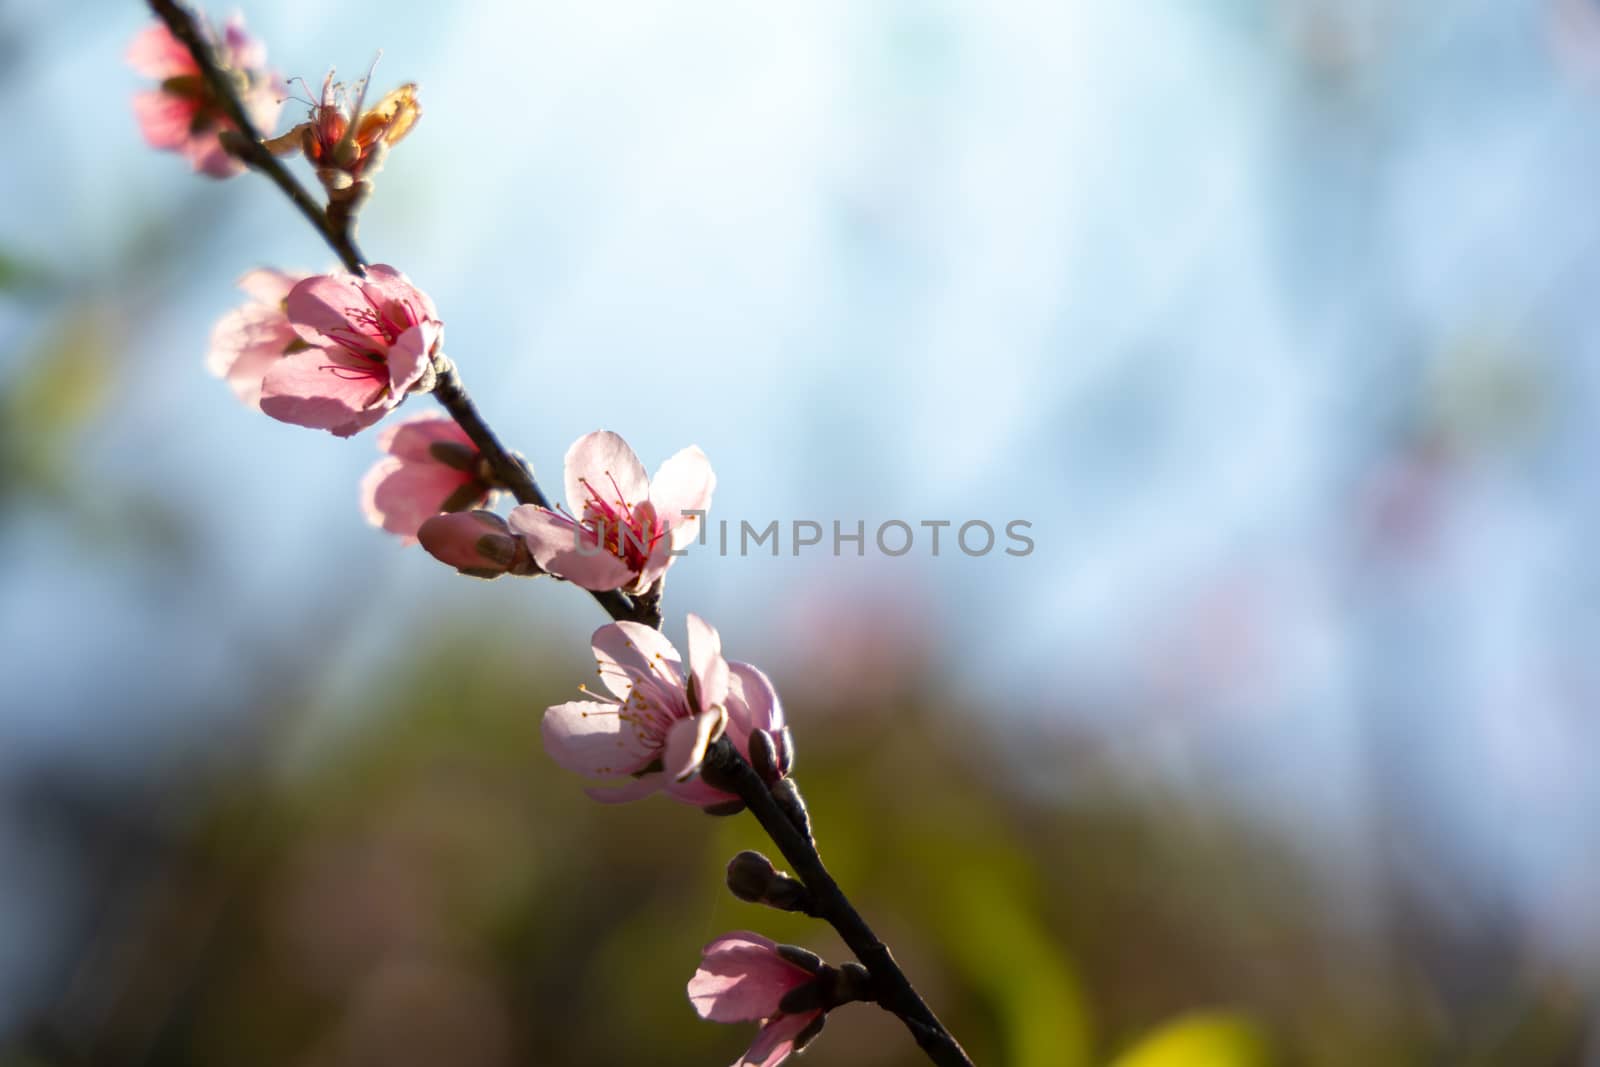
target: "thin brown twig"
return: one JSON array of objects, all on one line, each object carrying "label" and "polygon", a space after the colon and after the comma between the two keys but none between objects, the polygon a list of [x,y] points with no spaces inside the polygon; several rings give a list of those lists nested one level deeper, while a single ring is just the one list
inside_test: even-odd
[{"label": "thin brown twig", "polygon": [[916,1042],[938,1067],[974,1067],[971,1059],[918,992],[893,957],[829,873],[812,838],[801,831],[775,799],[767,785],[737,749],[726,734],[709,748],[700,774],[711,783],[740,797],[811,893],[812,905],[808,913],[828,922],[871,974],[879,1005],[902,1020]]}]

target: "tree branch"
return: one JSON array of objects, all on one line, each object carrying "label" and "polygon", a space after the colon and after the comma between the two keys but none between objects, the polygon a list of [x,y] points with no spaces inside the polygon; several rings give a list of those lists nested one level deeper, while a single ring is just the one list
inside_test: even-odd
[{"label": "tree branch", "polygon": [[921,997],[886,947],[856,910],[826,868],[813,840],[799,829],[773,797],[766,784],[739,752],[726,734],[709,748],[700,773],[710,784],[737,793],[812,895],[812,914],[830,924],[872,976],[879,1006],[900,1018],[918,1044],[938,1067],[974,1067],[970,1058]]}]

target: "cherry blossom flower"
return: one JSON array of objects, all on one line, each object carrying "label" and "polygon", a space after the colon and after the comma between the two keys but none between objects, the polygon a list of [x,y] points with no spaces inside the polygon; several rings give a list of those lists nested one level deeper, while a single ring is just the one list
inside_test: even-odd
[{"label": "cherry blossom flower", "polygon": [[443,328],[431,299],[392,266],[372,265],[364,276],[340,273],[314,276],[297,283],[288,294],[284,305],[290,322],[309,348],[286,356],[271,366],[263,379],[260,406],[268,416],[298,425],[328,430],[338,436],[349,436],[378,421],[410,392],[432,388],[432,361],[442,341]]},{"label": "cherry blossom flower", "polygon": [[368,471],[361,484],[362,509],[371,524],[401,537],[407,543],[414,541],[421,523],[439,513],[465,511],[485,505],[491,493],[491,475],[477,447],[455,421],[445,414],[425,413],[388,427],[378,438],[378,449],[387,454]]},{"label": "cherry blossom flower", "polygon": [[564,471],[568,510],[550,510],[533,505],[519,505],[508,516],[512,529],[523,535],[542,569],[592,591],[622,590],[641,594],[663,575],[676,556],[698,536],[700,517],[686,513],[707,511],[716,481],[708,460],[698,447],[685,448],[665,461],[651,480],[631,448],[615,432],[599,431],[582,436],[566,453]]},{"label": "cherry blossom flower", "polygon": [[[160,88],[135,94],[134,111],[148,145],[182,154],[197,172],[222,179],[242,172],[245,166],[222,146],[218,133],[237,128],[205,81],[193,56],[164,24],[156,24],[139,33],[130,45],[126,60],[141,75],[160,81]],[[278,75],[265,69],[265,47],[246,32],[242,20],[237,16],[228,22],[214,48],[220,66],[242,79],[241,100],[247,115],[260,131],[271,132],[279,115],[284,87]],[[215,41],[216,32],[202,22],[202,29]]]},{"label": "cherry blossom flower", "polygon": [[288,353],[302,351],[308,347],[288,319],[284,306],[289,290],[309,275],[264,268],[249,272],[237,284],[252,299],[223,316],[213,329],[206,364],[211,373],[225,380],[242,402],[259,410],[262,381],[268,370]]},{"label": "cherry blossom flower", "polygon": [[701,1018],[717,1022],[760,1021],[762,1025],[751,1045],[733,1067],[774,1067],[803,1046],[819,1031],[826,1012],[822,1007],[786,1014],[781,1006],[786,996],[817,981],[817,966],[802,966],[797,960],[808,961],[809,953],[781,946],[758,934],[742,931],[724,935],[703,948],[701,964],[687,985],[688,997]]},{"label": "cherry blossom flower", "polygon": [[607,693],[580,687],[589,699],[552,706],[544,714],[542,732],[547,753],[564,768],[593,778],[633,777],[633,781],[619,788],[590,788],[591,798],[608,803],[628,802],[662,790],[677,800],[703,807],[722,805],[738,798],[694,777],[709,745],[726,733],[747,759],[750,734],[755,730],[783,731],[784,718],[778,697],[768,677],[751,665],[724,660],[718,631],[692,613],[687,617],[689,669],[686,675],[679,653],[661,633],[645,625],[626,621],[602,626],[591,638],[599,680]]},{"label": "cherry blossom flower", "polygon": [[421,114],[416,85],[410,82],[390,92],[369,110],[364,107],[370,75],[351,86],[335,82],[333,70],[326,75],[318,103],[312,105],[308,120],[266,143],[277,155],[299,152],[315,167],[319,178],[331,194],[344,190],[376,173],[382,167],[389,149],[408,134]]}]

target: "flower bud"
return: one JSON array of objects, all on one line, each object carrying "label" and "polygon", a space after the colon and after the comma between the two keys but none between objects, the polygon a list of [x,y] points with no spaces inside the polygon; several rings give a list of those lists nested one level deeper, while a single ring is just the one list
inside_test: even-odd
[{"label": "flower bud", "polygon": [[809,841],[813,838],[807,809],[797,787],[792,779],[784,778],[771,787],[771,794],[778,805],[791,822]]},{"label": "flower bud", "polygon": [[727,867],[727,885],[735,896],[747,902],[762,904],[781,910],[810,913],[812,898],[809,890],[803,882],[776,870],[770,861],[759,852],[745,851],[736,855]]},{"label": "flower bud", "polygon": [[769,859],[757,851],[745,850],[735,855],[727,866],[726,881],[729,889],[736,897],[747,902],[757,903],[761,902],[772,880],[779,875]]},{"label": "flower bud", "polygon": [[778,733],[776,740],[776,746],[778,753],[778,778],[784,778],[791,774],[793,769],[795,756],[795,747],[794,736],[790,727],[786,726]]},{"label": "flower bud", "polygon": [[783,777],[780,768],[780,755],[777,744],[769,730],[757,728],[750,733],[748,741],[748,749],[751,766],[769,787],[774,784]]},{"label": "flower bud", "polygon": [[437,515],[425,521],[418,530],[417,537],[423,548],[437,559],[470,576],[492,579],[513,569],[518,562],[519,542],[509,531],[503,519],[491,511],[476,510]]}]

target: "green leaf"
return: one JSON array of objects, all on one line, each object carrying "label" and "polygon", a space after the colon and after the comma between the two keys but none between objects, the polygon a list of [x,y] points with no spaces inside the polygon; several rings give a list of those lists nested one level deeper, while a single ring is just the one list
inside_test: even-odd
[{"label": "green leaf", "polygon": [[1162,1026],[1115,1061],[1111,1067],[1270,1067],[1271,1061],[1267,1042],[1257,1027],[1242,1017],[1223,1013],[1211,1013],[1187,1016]]}]

